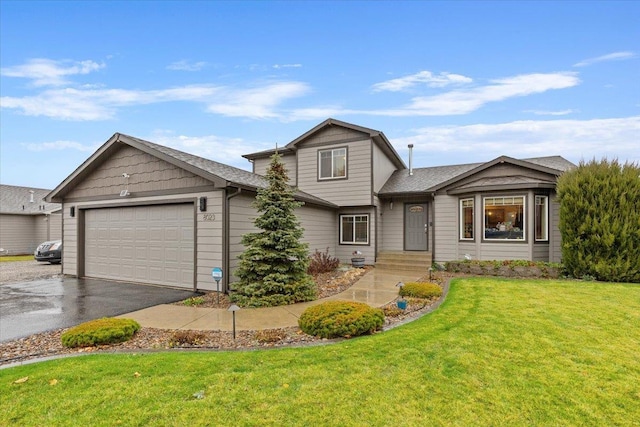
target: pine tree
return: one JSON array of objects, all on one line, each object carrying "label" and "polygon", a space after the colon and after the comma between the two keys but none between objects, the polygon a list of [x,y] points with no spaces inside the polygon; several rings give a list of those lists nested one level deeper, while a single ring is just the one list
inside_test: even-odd
[{"label": "pine tree", "polygon": [[309,264],[308,253],[308,246],[300,241],[304,231],[293,211],[303,204],[294,199],[294,191],[288,184],[287,172],[277,153],[272,157],[266,176],[268,187],[264,189],[258,189],[256,199],[253,205],[260,214],[253,223],[260,231],[245,234],[241,240],[246,249],[240,256],[240,262],[235,274],[240,280],[234,284],[231,300],[243,306],[258,307],[283,305],[316,299],[316,286],[311,276],[306,273]]},{"label": "pine tree", "polygon": [[564,269],[575,278],[590,277],[604,281],[640,282],[640,166],[633,164],[622,165],[616,160],[610,162],[606,160],[598,162],[594,160],[588,163],[581,162],[579,167],[562,175],[558,181],[557,190],[560,203],[560,230],[562,238],[562,253]]}]

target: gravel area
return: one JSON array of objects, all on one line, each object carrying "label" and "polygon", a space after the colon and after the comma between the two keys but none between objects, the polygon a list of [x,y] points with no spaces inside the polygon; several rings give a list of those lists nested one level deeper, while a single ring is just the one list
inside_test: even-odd
[{"label": "gravel area", "polygon": [[[339,341],[323,339],[307,335],[296,327],[250,331],[238,331],[234,340],[231,332],[217,331],[179,331],[142,327],[131,340],[120,344],[74,349],[69,349],[62,346],[60,336],[67,329],[60,329],[30,336],[17,340],[0,343],[0,367],[8,367],[45,357],[103,352],[107,353],[179,350],[220,350],[259,349],[281,347],[318,345]],[[406,310],[396,309],[395,302],[383,307],[386,317],[384,331],[415,319],[432,310],[441,303],[442,299],[427,301],[410,299]],[[324,297],[343,291],[352,285],[366,270],[348,270],[327,275],[316,279],[319,285],[320,294]],[[215,293],[205,294],[205,301],[199,304],[200,307],[217,307]],[[224,295],[219,305],[224,308],[228,307],[228,301]],[[446,287],[445,278],[441,277],[436,280],[442,284]]]},{"label": "gravel area", "polygon": [[61,276],[61,265],[54,265],[47,263],[43,263],[33,260],[29,261],[0,262],[0,285],[49,278],[57,277]]}]

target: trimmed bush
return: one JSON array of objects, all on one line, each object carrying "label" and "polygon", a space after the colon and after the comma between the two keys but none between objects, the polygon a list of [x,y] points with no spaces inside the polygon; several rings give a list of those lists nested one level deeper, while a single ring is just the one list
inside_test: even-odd
[{"label": "trimmed bush", "polygon": [[400,296],[407,297],[421,298],[425,299],[434,297],[438,297],[442,295],[442,288],[438,285],[434,283],[426,282],[407,282],[400,290]]},{"label": "trimmed bush", "polygon": [[371,333],[381,328],[384,323],[384,314],[382,310],[375,308],[363,303],[344,301],[329,301],[315,306],[310,307],[303,312],[299,319],[298,323],[303,332],[307,334],[324,338],[352,337]]},{"label": "trimmed bush", "polygon": [[140,325],[135,321],[131,319],[111,318],[101,318],[81,324],[65,332],[61,336],[61,340],[63,345],[70,348],[79,347],[84,347],[125,342],[132,338],[135,333],[140,329]]},{"label": "trimmed bush", "polygon": [[560,220],[559,224],[562,240],[562,260],[567,273],[576,278],[593,278],[603,281],[640,283],[640,164],[620,164],[617,160],[611,161],[604,160],[599,162],[594,160],[588,163],[582,162],[578,167],[565,173],[559,178],[557,186],[558,199],[560,203]]}]

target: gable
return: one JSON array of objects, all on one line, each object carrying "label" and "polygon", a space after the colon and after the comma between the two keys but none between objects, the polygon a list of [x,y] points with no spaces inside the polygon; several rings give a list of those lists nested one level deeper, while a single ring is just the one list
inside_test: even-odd
[{"label": "gable", "polygon": [[553,188],[557,179],[557,175],[538,170],[529,168],[506,162],[496,164],[472,174],[450,184],[442,189],[451,194],[475,191],[488,191],[502,189],[535,188],[541,187],[548,188]]},{"label": "gable", "polygon": [[[65,195],[65,199],[81,199],[101,197],[119,197],[120,192],[126,188],[131,194],[167,192],[175,190],[214,185],[211,182],[184,169],[128,145],[120,145],[118,149],[93,170]],[[129,175],[128,179],[123,177],[124,172]]]},{"label": "gable", "polygon": [[369,135],[359,131],[339,126],[329,126],[320,130],[301,141],[297,143],[298,150],[299,149],[314,147],[318,147],[326,145],[358,141],[369,140]]}]

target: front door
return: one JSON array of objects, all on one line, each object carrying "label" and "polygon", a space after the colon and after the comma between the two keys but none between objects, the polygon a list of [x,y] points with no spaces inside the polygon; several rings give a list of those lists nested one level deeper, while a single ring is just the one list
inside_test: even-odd
[{"label": "front door", "polygon": [[425,203],[405,203],[405,250],[410,251],[426,251],[428,248],[428,205]]}]

